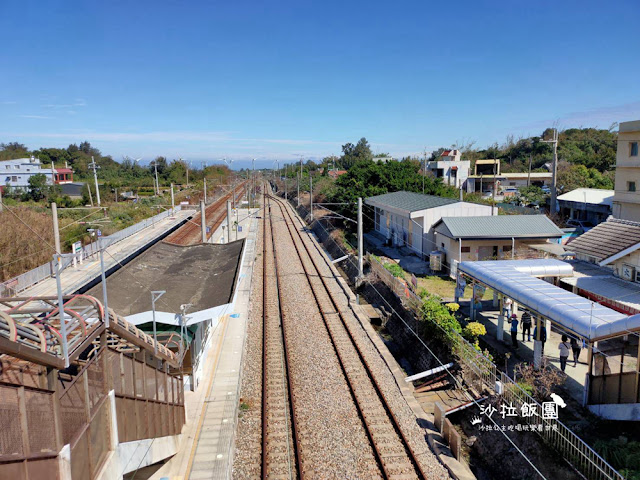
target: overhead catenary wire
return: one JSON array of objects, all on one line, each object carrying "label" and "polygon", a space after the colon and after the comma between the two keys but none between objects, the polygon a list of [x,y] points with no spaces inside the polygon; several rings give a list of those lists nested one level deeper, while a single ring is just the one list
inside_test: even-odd
[{"label": "overhead catenary wire", "polygon": [[[461,388],[465,394],[475,405],[479,407],[479,402],[474,398],[449,369],[426,344],[414,330],[407,324],[403,318],[388,302],[384,297],[370,281],[365,278],[364,280],[373,288],[388,306],[391,310],[403,323],[422,345],[447,372]],[[527,462],[542,479],[547,479],[534,464],[529,459],[525,453],[503,432],[498,428],[500,432]],[[497,427],[499,427],[497,423],[485,411],[484,415]],[[343,253],[348,254],[340,246],[336,244]],[[320,225],[328,235],[327,230],[320,224]],[[296,216],[299,222],[301,223],[301,220]],[[306,233],[310,236],[310,231]],[[319,248],[316,244],[315,248]]]}]

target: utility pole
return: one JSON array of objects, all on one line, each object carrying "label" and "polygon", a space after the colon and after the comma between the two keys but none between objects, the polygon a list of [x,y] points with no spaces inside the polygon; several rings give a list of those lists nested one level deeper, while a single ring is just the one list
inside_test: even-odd
[{"label": "utility pole", "polygon": [[156,320],[156,316],[155,303],[160,297],[167,292],[163,290],[161,291],[151,291],[152,304],[153,320],[153,325],[154,347],[154,353],[157,354],[157,347],[158,343],[157,343]]},{"label": "utility pole", "polygon": [[203,185],[204,201],[206,205],[207,199],[207,185],[206,178],[204,178],[203,181],[204,182]]},{"label": "utility pole", "polygon": [[530,178],[532,166],[532,154],[530,153],[529,159],[528,172],[527,183],[527,187],[531,186],[530,185]]},{"label": "utility pole", "polygon": [[228,200],[227,203],[227,243],[231,243],[231,228],[232,214],[231,201]]},{"label": "utility pole", "polygon": [[312,177],[310,171],[309,174],[310,173],[309,178],[310,176],[310,215],[311,221],[312,223],[314,218],[313,215],[313,194]]},{"label": "utility pole", "polygon": [[358,196],[358,210],[357,217],[358,225],[357,229],[358,239],[358,279],[362,279],[363,275],[363,229],[362,206],[362,198]]},{"label": "utility pole", "polygon": [[52,185],[55,186],[55,165],[53,161],[51,162],[52,178]]},{"label": "utility pole", "polygon": [[88,165],[89,168],[93,170],[96,190],[96,193],[97,203],[99,207],[101,204],[99,189],[97,177],[97,171],[100,167],[100,166],[96,164],[93,155],[92,158],[92,163]]},{"label": "utility pole", "polygon": [[93,199],[90,186],[87,182],[86,186],[87,185],[89,195],[90,199],[90,203],[92,207],[94,206]]},{"label": "utility pole", "polygon": [[206,243],[207,242],[206,233],[206,221],[205,204],[203,200],[200,201],[201,215],[201,225],[202,239],[202,243]]},{"label": "utility pole", "polygon": [[58,217],[57,208],[57,204],[53,201],[51,205],[52,213],[53,224],[54,242],[55,246],[56,254],[61,255],[61,249],[59,231]]},{"label": "utility pole", "polygon": [[172,211],[176,210],[175,209],[174,189],[174,185],[172,182],[171,184],[171,197]]},{"label": "utility pole", "polygon": [[297,205],[299,208],[300,202],[300,175],[298,172],[297,177]]},{"label": "utility pole", "polygon": [[154,160],[155,177],[156,189],[156,195],[160,195],[159,188],[159,184],[157,168],[157,162],[158,161]]},{"label": "utility pole", "polygon": [[422,179],[422,190],[423,196],[425,193],[425,184],[426,164],[426,149],[425,147],[423,159]]},{"label": "utility pole", "polygon": [[552,179],[551,196],[550,209],[552,214],[555,214],[557,211],[557,153],[558,135],[558,131],[555,127],[553,138],[552,140],[542,140],[546,143],[551,143],[553,147]]}]

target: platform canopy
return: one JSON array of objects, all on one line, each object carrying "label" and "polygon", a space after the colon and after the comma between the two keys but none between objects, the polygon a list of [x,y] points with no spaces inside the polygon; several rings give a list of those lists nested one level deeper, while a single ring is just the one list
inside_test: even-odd
[{"label": "platform canopy", "polygon": [[463,262],[459,264],[458,271],[514,300],[521,306],[550,320],[563,328],[591,341],[622,335],[635,330],[640,330],[640,315],[627,316],[597,303],[551,284],[537,277],[570,276],[573,270],[571,264],[553,259],[538,259],[534,260],[522,260]]}]

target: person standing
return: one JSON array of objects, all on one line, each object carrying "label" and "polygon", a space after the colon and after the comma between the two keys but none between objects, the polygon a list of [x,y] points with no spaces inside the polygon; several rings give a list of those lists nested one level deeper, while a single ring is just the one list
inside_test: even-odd
[{"label": "person standing", "polygon": [[504,314],[506,318],[511,318],[512,300],[508,297],[504,299],[503,306],[504,310],[503,314]]},{"label": "person standing", "polygon": [[573,354],[574,362],[574,367],[576,367],[578,362],[580,353],[581,351],[581,346],[580,344],[573,336],[570,340],[571,349]]},{"label": "person standing", "polygon": [[518,347],[517,341],[518,325],[519,322],[516,314],[515,313],[511,315],[511,327],[510,331],[512,340],[512,343],[513,347],[517,349]]},{"label": "person standing", "polygon": [[[547,333],[545,324],[543,319],[543,322],[541,326],[540,335],[540,339],[539,339],[542,343],[542,354],[544,354],[544,348],[547,337]],[[538,336],[537,325],[534,329],[533,336],[534,336],[534,340],[538,340]]]},{"label": "person standing", "polygon": [[527,342],[531,341],[531,330],[532,318],[530,313],[526,309],[521,316],[522,328],[522,338],[523,344],[525,341],[525,332],[527,336]]},{"label": "person standing", "polygon": [[562,335],[561,342],[558,346],[560,353],[560,364],[562,372],[565,372],[565,370],[568,358],[571,351],[571,346],[568,342],[568,338],[566,335]]}]

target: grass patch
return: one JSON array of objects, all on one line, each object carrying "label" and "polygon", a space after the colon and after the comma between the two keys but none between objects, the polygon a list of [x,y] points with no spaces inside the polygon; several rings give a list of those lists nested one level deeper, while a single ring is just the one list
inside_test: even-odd
[{"label": "grass patch", "polygon": [[[423,277],[418,277],[418,288],[424,288],[428,293],[437,295],[443,298],[454,298],[455,294],[455,281],[447,277],[433,276],[427,276]],[[489,300],[493,298],[493,291],[490,289],[486,289],[482,300]],[[465,294],[463,298],[468,299],[471,297],[471,289],[469,285],[465,290]]]}]

